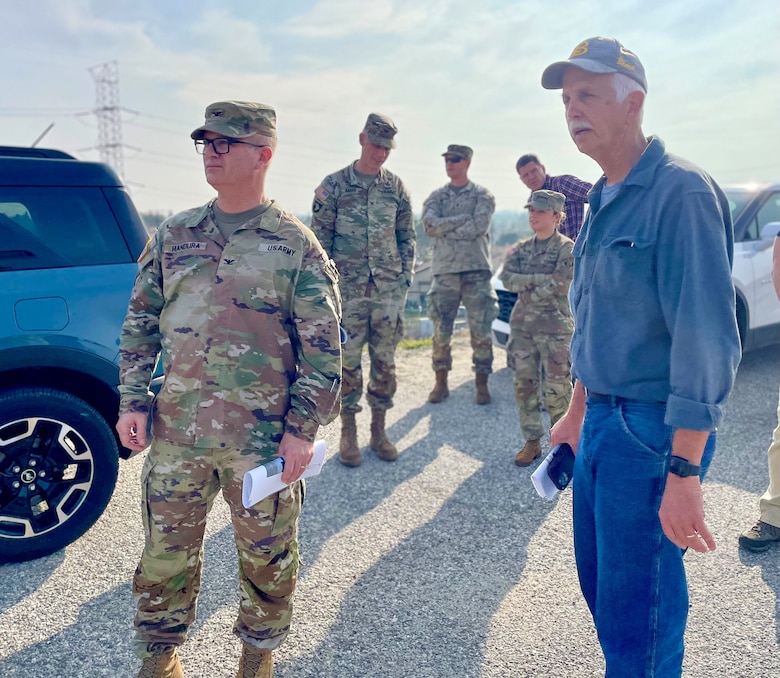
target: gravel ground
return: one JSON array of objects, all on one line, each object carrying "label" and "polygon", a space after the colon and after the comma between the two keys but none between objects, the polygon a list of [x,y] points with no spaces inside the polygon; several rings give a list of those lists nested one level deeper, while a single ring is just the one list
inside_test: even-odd
[{"label": "gravel ground", "polygon": [[[569,490],[550,503],[537,497],[529,480],[530,470],[516,467],[512,458],[521,443],[509,369],[499,369],[490,379],[494,403],[481,407],[474,404],[468,344],[462,337],[456,343],[451,397],[439,406],[425,402],[432,383],[429,349],[400,350],[398,403],[389,416],[390,434],[402,452],[398,461],[388,465],[366,449],[361,468],[345,468],[334,458],[340,429],[337,422],[322,431],[330,452],[322,475],[310,482],[300,528],[304,563],[298,589],[293,634],[276,654],[276,676],[358,678],[414,676],[419,678],[561,676],[574,678],[603,675],[603,662],[589,615],[578,589],[572,549]],[[767,484],[766,451],[774,426],[780,370],[776,348],[745,356],[720,434],[719,449],[705,487],[708,522],[720,547],[714,553],[686,555],[691,597],[685,676],[775,678],[780,677],[780,545],[762,554],[744,554],[737,549],[737,536],[757,519],[757,500]],[[0,567],[0,675],[4,678],[135,677],[138,665],[129,648],[134,605],[129,584],[142,545],[139,480],[142,458],[121,463],[119,483],[106,513],[87,535],[60,553],[34,562]],[[237,605],[234,549],[226,506],[218,500],[209,519],[203,584],[197,621],[181,654],[187,677],[218,678],[235,675],[240,646],[230,631]],[[368,412],[359,414],[360,442],[368,443]],[[504,365],[504,352],[497,351],[496,367]]]}]

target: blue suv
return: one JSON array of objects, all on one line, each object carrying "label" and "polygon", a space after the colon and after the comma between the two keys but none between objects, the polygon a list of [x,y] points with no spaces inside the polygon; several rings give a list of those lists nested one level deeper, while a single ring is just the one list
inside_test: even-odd
[{"label": "blue suv", "polygon": [[147,233],[119,177],[105,164],[79,161],[64,152],[34,148],[0,147],[0,561],[20,561],[51,554],[77,539],[101,516],[116,484],[119,455],[125,456],[114,430],[118,407],[118,338],[137,270],[136,261],[147,241]]}]

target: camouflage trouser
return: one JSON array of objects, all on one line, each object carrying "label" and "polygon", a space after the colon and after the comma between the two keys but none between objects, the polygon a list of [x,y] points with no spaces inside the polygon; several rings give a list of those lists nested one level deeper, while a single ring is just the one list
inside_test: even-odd
[{"label": "camouflage trouser", "polygon": [[545,408],[553,424],[567,411],[572,392],[569,357],[570,334],[531,334],[512,329],[510,342],[507,348],[514,360],[514,387],[516,400],[518,404],[521,431],[526,440],[540,439],[545,431],[541,412],[540,393],[540,384]]},{"label": "camouflage trouser", "polygon": [[363,347],[367,342],[370,362],[370,372],[367,390],[367,401],[370,407],[385,410],[392,408],[392,400],[397,388],[395,360],[395,351],[403,335],[403,314],[408,288],[405,283],[379,294],[373,281],[368,282],[364,295],[353,297],[345,293],[342,300],[342,324],[348,335],[348,341],[342,347],[342,366],[341,413],[355,413],[361,410],[359,403],[363,387],[363,380],[361,363]]},{"label": "camouflage trouser", "polygon": [[240,605],[233,632],[244,641],[259,648],[273,649],[283,642],[289,631],[292,613],[292,602],[299,566],[297,529],[304,489],[300,481],[244,510],[241,500],[243,474],[263,462],[262,455],[237,449],[189,448],[154,439],[143,469],[142,488],[143,495],[142,514],[145,533],[145,547],[133,581],[133,591],[137,601],[134,648],[141,659],[168,646],[182,645],[195,618],[202,569],[203,539],[207,515],[219,490],[230,507],[238,559]]},{"label": "camouflage trouser", "polygon": [[452,369],[451,344],[452,333],[459,306],[462,302],[466,309],[471,341],[473,370],[477,373],[491,374],[493,357],[491,333],[491,324],[498,314],[497,296],[490,283],[490,271],[468,271],[466,272],[434,275],[431,288],[428,294],[428,314],[434,325],[432,363],[434,371]]}]

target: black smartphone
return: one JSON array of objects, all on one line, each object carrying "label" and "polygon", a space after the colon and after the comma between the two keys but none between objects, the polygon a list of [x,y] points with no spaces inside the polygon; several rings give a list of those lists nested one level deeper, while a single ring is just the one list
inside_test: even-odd
[{"label": "black smartphone", "polygon": [[552,456],[547,469],[547,473],[555,486],[560,490],[564,490],[572,479],[575,456],[570,445],[566,443],[561,443],[554,448],[551,452]]}]

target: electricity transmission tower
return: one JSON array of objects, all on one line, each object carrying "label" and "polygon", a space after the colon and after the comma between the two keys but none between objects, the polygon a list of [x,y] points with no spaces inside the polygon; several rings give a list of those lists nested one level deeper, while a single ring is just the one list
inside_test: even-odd
[{"label": "electricity transmission tower", "polygon": [[96,103],[93,112],[97,116],[98,126],[98,149],[101,161],[110,165],[123,180],[124,178],[124,163],[122,133],[121,109],[119,105],[119,85],[118,62],[115,60],[90,68],[89,71],[95,81],[96,91]]}]

